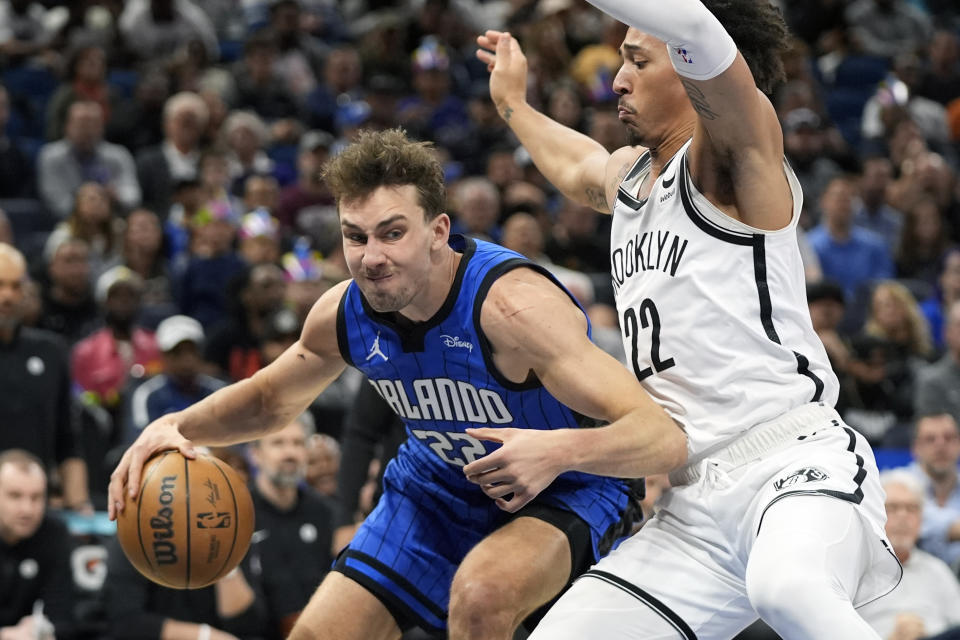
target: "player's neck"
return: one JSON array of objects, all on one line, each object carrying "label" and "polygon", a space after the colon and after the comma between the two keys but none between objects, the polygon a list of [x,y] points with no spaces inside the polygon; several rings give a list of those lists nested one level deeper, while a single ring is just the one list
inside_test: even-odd
[{"label": "player's neck", "polygon": [[406,307],[399,312],[402,317],[414,323],[427,321],[437,313],[447,298],[454,283],[462,255],[458,252],[447,246],[439,252],[429,273],[427,283],[423,286],[420,294]]},{"label": "player's neck", "polygon": [[659,176],[667,162],[669,162],[693,135],[695,124],[692,122],[673,130],[659,143],[655,146],[649,149],[651,156],[651,175],[655,176]]}]

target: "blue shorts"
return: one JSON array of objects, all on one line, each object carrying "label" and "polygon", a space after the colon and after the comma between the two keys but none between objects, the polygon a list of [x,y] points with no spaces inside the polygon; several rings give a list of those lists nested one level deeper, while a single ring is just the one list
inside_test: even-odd
[{"label": "blue shorts", "polygon": [[455,468],[447,478],[417,462],[402,449],[388,466],[384,476],[384,491],[375,509],[361,526],[347,549],[342,552],[334,568],[363,586],[381,600],[394,616],[401,629],[417,626],[429,631],[443,632],[446,628],[450,586],[457,568],[470,549],[492,532],[516,517],[529,516],[545,520],[565,532],[570,540],[573,565],[572,578],[582,573],[626,533],[639,512],[633,508],[629,486],[624,481],[581,474],[563,475],[536,499],[516,514],[505,513],[475,485],[467,483],[451,488],[450,483],[461,481]]}]

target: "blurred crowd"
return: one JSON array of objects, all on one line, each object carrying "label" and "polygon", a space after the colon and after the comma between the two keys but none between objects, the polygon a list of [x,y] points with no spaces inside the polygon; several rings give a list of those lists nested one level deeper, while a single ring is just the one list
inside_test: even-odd
[{"label": "blurred crowd", "polygon": [[[229,382],[248,377],[294,342],[313,302],[346,275],[334,202],[322,180],[321,165],[365,128],[403,127],[414,137],[433,141],[444,166],[453,231],[501,243],[552,270],[589,310],[597,343],[623,360],[609,271],[609,219],[561,197],[533,165],[490,103],[487,68],[475,58],[475,36],[487,29],[509,30],[521,40],[530,64],[529,102],[552,118],[587,134],[611,150],[628,144],[610,84],[621,62],[618,49],[626,28],[576,0],[0,0],[0,452],[0,573],[0,613],[0,640],[43,636],[51,619],[57,636],[175,638],[281,637],[376,496],[378,473],[402,437],[402,428],[356,371],[348,370],[292,427],[261,443],[216,452],[249,475],[261,526],[241,574],[192,598],[143,583],[119,556],[102,517],[107,479],[122,450],[152,419],[190,405]],[[795,37],[784,57],[787,78],[770,97],[782,122],[785,152],[805,192],[800,231],[811,316],[842,384],[838,411],[879,450],[882,467],[909,463],[926,505],[920,546],[957,569],[960,558],[960,489],[956,488],[960,408],[960,8],[954,0],[776,0]],[[74,584],[39,583],[48,572],[23,546],[40,533],[71,536],[62,550]],[[39,490],[40,504],[60,511],[59,521],[33,509],[33,532],[17,509]],[[122,587],[102,588],[108,565]],[[158,615],[146,625],[130,622],[145,610]]]}]

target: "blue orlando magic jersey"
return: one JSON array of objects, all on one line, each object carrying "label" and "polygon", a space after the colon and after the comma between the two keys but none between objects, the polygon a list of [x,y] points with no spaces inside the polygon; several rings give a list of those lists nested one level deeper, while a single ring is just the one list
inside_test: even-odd
[{"label": "blue orlando magic jersey", "polygon": [[[450,292],[439,311],[430,320],[410,326],[398,326],[392,314],[379,314],[369,306],[355,282],[346,289],[338,314],[338,344],[345,360],[362,371],[393,410],[405,421],[408,438],[384,474],[384,495],[376,510],[367,518],[337,567],[426,628],[443,629],[450,581],[458,564],[473,545],[506,521],[507,517],[479,487],[467,481],[461,468],[500,446],[478,440],[464,433],[468,427],[505,427],[547,429],[578,427],[580,416],[554,399],[536,379],[517,384],[505,378],[493,364],[491,348],[480,327],[480,308],[494,280],[517,267],[534,268],[561,287],[551,275],[519,254],[489,243],[452,235],[449,246],[463,255]],[[621,480],[572,472],[561,475],[536,499],[541,503],[575,513],[590,526],[594,558],[625,530],[624,514],[629,502],[629,486]]]}]

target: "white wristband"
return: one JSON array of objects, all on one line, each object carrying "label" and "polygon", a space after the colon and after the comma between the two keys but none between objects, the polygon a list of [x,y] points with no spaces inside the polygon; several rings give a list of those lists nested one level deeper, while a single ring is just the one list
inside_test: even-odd
[{"label": "white wristband", "polygon": [[211,634],[211,628],[209,624],[203,624],[199,625],[197,640],[210,640]]}]

